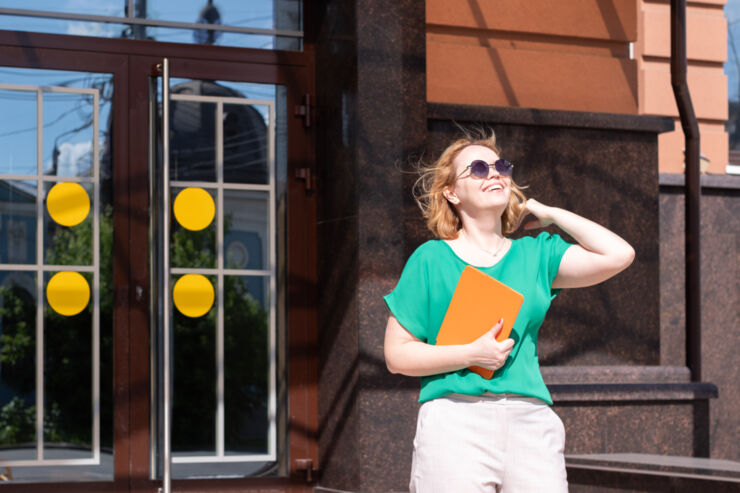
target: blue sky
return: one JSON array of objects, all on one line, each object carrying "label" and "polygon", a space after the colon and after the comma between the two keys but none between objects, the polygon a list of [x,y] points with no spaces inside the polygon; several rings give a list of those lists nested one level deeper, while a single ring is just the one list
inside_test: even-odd
[{"label": "blue sky", "polygon": [[[7,16],[0,16],[0,28],[19,30],[113,37],[118,37],[126,26],[115,24]],[[8,8],[30,9],[46,11],[122,17],[126,0],[26,0],[2,0],[2,6]],[[215,0],[214,4],[221,14],[221,23],[243,27],[250,27],[272,29],[274,25],[274,0]],[[184,22],[196,22],[202,8],[207,4],[207,0],[147,0],[148,17],[153,19]],[[273,38],[269,36],[243,35],[231,33],[222,33],[216,44],[234,46],[265,48],[272,48]],[[185,43],[194,43],[192,30],[161,28],[147,28],[148,35],[158,40]]]},{"label": "blue sky", "polygon": [[[728,0],[725,9],[725,15],[728,20],[728,46],[727,55],[728,59],[725,65],[725,72],[728,78],[728,96],[730,100],[738,101],[738,85],[740,82],[740,77],[738,71],[740,68],[740,0]],[[734,54],[731,44],[734,38],[734,45],[737,51]]]}]

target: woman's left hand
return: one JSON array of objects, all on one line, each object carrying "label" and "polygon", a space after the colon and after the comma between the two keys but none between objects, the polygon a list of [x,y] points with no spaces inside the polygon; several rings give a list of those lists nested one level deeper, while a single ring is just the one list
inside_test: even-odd
[{"label": "woman's left hand", "polygon": [[550,213],[551,208],[531,198],[526,200],[526,201],[519,217],[515,230],[519,229],[526,217],[531,214],[537,219],[524,222],[524,229],[527,230],[546,227],[554,222],[554,221]]}]

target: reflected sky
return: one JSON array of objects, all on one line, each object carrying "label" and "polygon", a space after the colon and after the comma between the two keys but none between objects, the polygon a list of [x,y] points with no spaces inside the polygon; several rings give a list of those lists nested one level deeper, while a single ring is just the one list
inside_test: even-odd
[{"label": "reflected sky", "polygon": [[[115,24],[13,16],[0,16],[0,29],[114,38],[119,37],[134,37],[130,28],[121,24]],[[213,3],[220,16],[218,24],[266,29],[275,29],[274,0],[218,0]],[[30,2],[18,0],[5,0],[0,7],[67,13],[121,17],[126,17],[127,0],[64,0],[60,2],[52,0],[34,0]],[[146,5],[146,17],[150,19],[194,23],[209,23],[202,16],[203,10],[208,4],[208,0],[147,0]],[[145,37],[159,41],[186,43],[204,43],[204,33],[185,29],[147,27],[142,29],[146,34],[137,33],[136,37]],[[218,33],[214,44],[221,45],[272,49],[274,42],[273,36],[251,35],[224,32]],[[300,19],[295,19],[297,25],[288,27],[282,25],[283,29],[300,29]]]},{"label": "reflected sky", "polygon": [[727,55],[727,60],[723,67],[728,80],[728,99],[732,101],[738,101],[740,94],[740,0],[728,0],[724,8],[725,16],[728,20],[728,33],[727,40],[728,44]]},{"label": "reflected sky", "polygon": [[[58,176],[90,176],[92,163],[92,135],[93,101],[90,95],[43,93],[43,110],[42,161],[44,172],[48,173],[55,169]],[[4,90],[0,90],[0,113],[13,117],[0,119],[0,174],[36,174],[37,110],[37,93],[33,91]],[[100,90],[98,121],[99,127],[99,149],[101,153],[105,143],[112,91],[112,79],[111,75],[60,71],[0,67],[0,79],[2,83],[29,86],[59,86],[73,88],[96,88]]]}]

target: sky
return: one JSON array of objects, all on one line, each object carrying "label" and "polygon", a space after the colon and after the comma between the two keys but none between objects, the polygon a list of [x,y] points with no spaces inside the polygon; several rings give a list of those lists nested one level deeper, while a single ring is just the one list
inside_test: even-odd
[{"label": "sky", "polygon": [[[41,32],[47,32],[108,37],[118,37],[127,26],[119,24],[7,16],[0,16],[0,28]],[[125,15],[126,0],[33,0],[2,0],[2,7],[8,8],[40,10],[45,11],[121,17]],[[215,0],[214,4],[221,14],[221,24],[227,24],[236,26],[272,29],[274,25],[274,0]],[[207,4],[207,0],[147,0],[148,17],[153,19],[193,23],[198,21],[200,11]],[[222,33],[216,44],[223,45],[262,48],[271,48],[274,41],[272,36],[250,35],[231,33]],[[148,35],[160,41],[194,43],[193,31],[184,29],[160,28],[147,28]]]},{"label": "sky", "polygon": [[[734,101],[738,101],[738,96],[740,80],[739,70],[740,68],[740,0],[728,0],[725,6],[725,15],[728,20],[728,46],[727,55],[728,59],[725,65],[725,73],[728,79],[728,98]],[[735,52],[732,45],[734,39]]]}]

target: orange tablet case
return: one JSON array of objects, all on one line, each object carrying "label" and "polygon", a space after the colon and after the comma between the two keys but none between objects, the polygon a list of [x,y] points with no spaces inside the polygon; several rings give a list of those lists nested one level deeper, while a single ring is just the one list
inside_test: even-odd
[{"label": "orange tablet case", "polygon": [[[436,339],[436,345],[447,345],[466,344],[472,342],[491,329],[500,318],[504,319],[503,326],[496,339],[502,341],[508,338],[524,299],[521,294],[472,266],[466,266],[459,280]],[[472,365],[469,369],[487,379],[491,378],[494,371]]]}]

